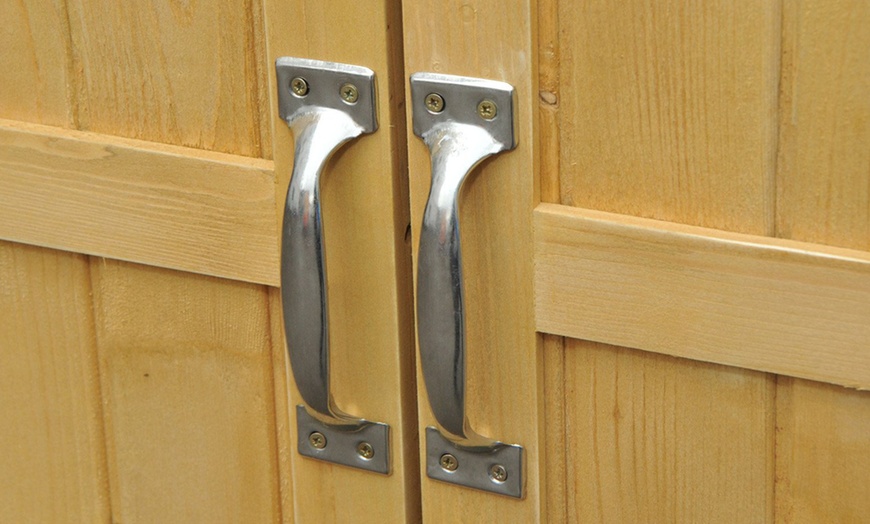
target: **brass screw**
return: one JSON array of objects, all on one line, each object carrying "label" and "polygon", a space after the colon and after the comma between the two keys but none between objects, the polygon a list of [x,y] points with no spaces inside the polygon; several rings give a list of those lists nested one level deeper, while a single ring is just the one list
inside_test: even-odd
[{"label": "brass screw", "polygon": [[342,98],[346,103],[351,104],[355,104],[359,98],[359,94],[358,90],[356,86],[350,83],[346,83],[341,86],[340,93]]},{"label": "brass screw", "polygon": [[436,93],[431,93],[425,97],[425,105],[428,110],[432,113],[439,113],[443,111],[445,103],[443,97]]},{"label": "brass screw", "polygon": [[486,120],[492,120],[496,117],[497,113],[497,106],[493,101],[489,100],[483,100],[478,104],[477,111],[480,117]]},{"label": "brass screw", "polygon": [[303,97],[307,95],[309,91],[309,86],[306,80],[300,77],[296,77],[291,80],[290,86],[293,93],[299,97]]},{"label": "brass screw", "polygon": [[360,442],[357,447],[357,452],[359,456],[367,460],[373,458],[374,454],[375,454],[372,445],[367,442]]},{"label": "brass screw", "polygon": [[326,437],[322,433],[318,432],[314,432],[309,435],[309,442],[312,447],[316,449],[322,449],[326,447],[327,443]]},{"label": "brass screw", "polygon": [[494,464],[490,469],[489,475],[492,480],[499,483],[503,483],[507,480],[508,476],[506,469],[500,464]]},{"label": "brass screw", "polygon": [[453,471],[457,470],[459,465],[456,457],[448,453],[444,453],[440,458],[439,463],[442,468],[447,471]]}]

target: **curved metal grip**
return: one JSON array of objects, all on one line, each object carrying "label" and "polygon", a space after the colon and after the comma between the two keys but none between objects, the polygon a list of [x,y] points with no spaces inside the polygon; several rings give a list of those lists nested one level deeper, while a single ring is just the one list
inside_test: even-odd
[{"label": "curved metal grip", "polygon": [[465,410],[465,365],[466,355],[464,294],[458,209],[458,196],[463,183],[473,168],[485,158],[504,149],[491,135],[481,128],[457,123],[435,125],[424,137],[431,153],[432,184],[424,213],[418,255],[417,295],[418,329],[423,374],[431,408],[438,422],[445,431],[464,440],[481,443],[481,438],[470,429]]},{"label": "curved metal grip", "polygon": [[298,390],[308,406],[322,416],[339,421],[349,421],[350,417],[338,410],[331,399],[329,379],[329,352],[326,265],[320,203],[320,174],[329,157],[343,144],[362,133],[363,129],[346,114],[332,109],[318,107],[297,112],[289,123],[296,138],[293,172],[287,194],[282,230],[281,263],[281,278],[285,333],[291,366]]},{"label": "curved metal grip", "polygon": [[523,450],[522,446],[505,444],[477,434],[471,427],[466,412],[466,343],[464,291],[458,207],[458,199],[463,183],[475,167],[488,156],[515,148],[516,142],[514,131],[514,90],[509,84],[472,78],[426,73],[419,73],[411,76],[414,133],[424,140],[430,151],[432,184],[424,212],[417,262],[417,305],[418,337],[422,370],[431,409],[445,436],[434,428],[427,428],[427,475],[436,479],[515,497],[522,497],[523,479]]},{"label": "curved metal grip", "polygon": [[[283,215],[281,257],[281,288],[285,333],[290,364],[297,388],[313,417],[300,405],[297,410],[297,427],[300,454],[383,473],[388,473],[388,425],[347,415],[334,404],[330,388],[330,358],[326,266],[320,199],[320,179],[324,167],[333,153],[349,140],[377,129],[374,75],[371,70],[362,67],[303,59],[284,57],[277,60],[276,68],[281,116],[292,130],[295,138],[295,157]],[[364,453],[356,448],[361,442],[369,446]]]}]

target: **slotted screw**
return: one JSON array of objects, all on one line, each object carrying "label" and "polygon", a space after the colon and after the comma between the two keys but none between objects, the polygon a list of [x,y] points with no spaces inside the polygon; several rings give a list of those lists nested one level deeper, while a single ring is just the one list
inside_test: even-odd
[{"label": "slotted screw", "polygon": [[508,476],[506,469],[500,464],[494,464],[490,469],[489,475],[492,480],[499,483],[503,483],[507,480]]},{"label": "slotted screw", "polygon": [[344,101],[349,104],[355,104],[359,97],[359,93],[357,88],[354,84],[346,83],[341,87],[340,92],[341,96]]},{"label": "slotted screw", "polygon": [[300,77],[296,77],[291,80],[290,86],[293,93],[298,96],[302,97],[308,94],[309,90],[308,84],[306,80]]},{"label": "slotted screw", "polygon": [[495,118],[497,114],[497,105],[493,101],[489,100],[483,100],[478,104],[477,111],[480,117],[486,120],[491,120]]},{"label": "slotted screw", "polygon": [[449,453],[444,453],[440,458],[439,463],[442,468],[447,471],[453,471],[457,470],[459,465],[458,461],[455,456]]},{"label": "slotted screw", "polygon": [[373,458],[374,454],[375,454],[372,445],[367,442],[360,442],[357,447],[357,452],[359,456],[367,460]]},{"label": "slotted screw", "polygon": [[315,431],[310,434],[308,439],[311,446],[316,449],[321,449],[325,448],[327,444],[327,440],[325,436],[321,433]]},{"label": "slotted screw", "polygon": [[425,97],[425,105],[428,110],[433,113],[439,113],[443,111],[445,103],[443,97],[436,93],[431,93]]}]

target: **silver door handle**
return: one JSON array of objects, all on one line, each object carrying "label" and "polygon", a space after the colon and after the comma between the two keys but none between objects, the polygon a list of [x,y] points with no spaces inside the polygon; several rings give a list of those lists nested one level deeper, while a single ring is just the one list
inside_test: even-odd
[{"label": "silver door handle", "polygon": [[292,130],[295,140],[295,155],[283,218],[281,254],[281,288],[285,333],[290,364],[297,388],[313,416],[302,406],[297,406],[298,451],[303,455],[381,473],[389,473],[389,425],[347,415],[334,404],[330,389],[326,262],[320,203],[320,178],[329,157],[352,138],[377,130],[375,77],[372,71],[363,67],[282,56],[276,63],[280,115]]},{"label": "silver door handle", "polygon": [[423,139],[430,151],[432,184],[424,213],[418,253],[417,294],[418,337],[422,370],[431,409],[445,436],[435,428],[427,428],[427,473],[431,478],[521,498],[523,481],[522,446],[504,444],[478,434],[470,427],[466,412],[466,385],[465,368],[466,354],[465,313],[458,205],[459,192],[469,173],[485,158],[517,146],[514,131],[514,88],[507,83],[471,78],[418,72],[410,78],[414,133]]}]

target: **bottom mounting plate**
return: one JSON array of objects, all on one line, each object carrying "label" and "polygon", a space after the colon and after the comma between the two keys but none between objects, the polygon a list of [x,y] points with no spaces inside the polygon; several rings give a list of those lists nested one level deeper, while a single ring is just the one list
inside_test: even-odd
[{"label": "bottom mounting plate", "polygon": [[[517,498],[523,498],[524,477],[523,472],[523,450],[522,446],[497,443],[490,449],[472,449],[460,447],[442,436],[437,428],[429,426],[426,430],[427,477],[451,483]],[[455,469],[451,471],[441,467],[441,458],[446,454],[453,455],[455,462]],[[505,476],[503,481],[495,480],[492,476],[492,470],[500,465]]]},{"label": "bottom mounting plate", "polygon": [[[334,463],[384,474],[390,474],[389,449],[389,425],[381,423],[365,421],[361,426],[333,426],[327,425],[311,416],[303,405],[297,405],[297,427],[298,451],[302,455]],[[309,440],[313,432],[320,432],[325,438],[325,445],[321,448],[314,447]],[[361,443],[369,443],[373,452],[371,458],[365,458],[357,451]]]}]

